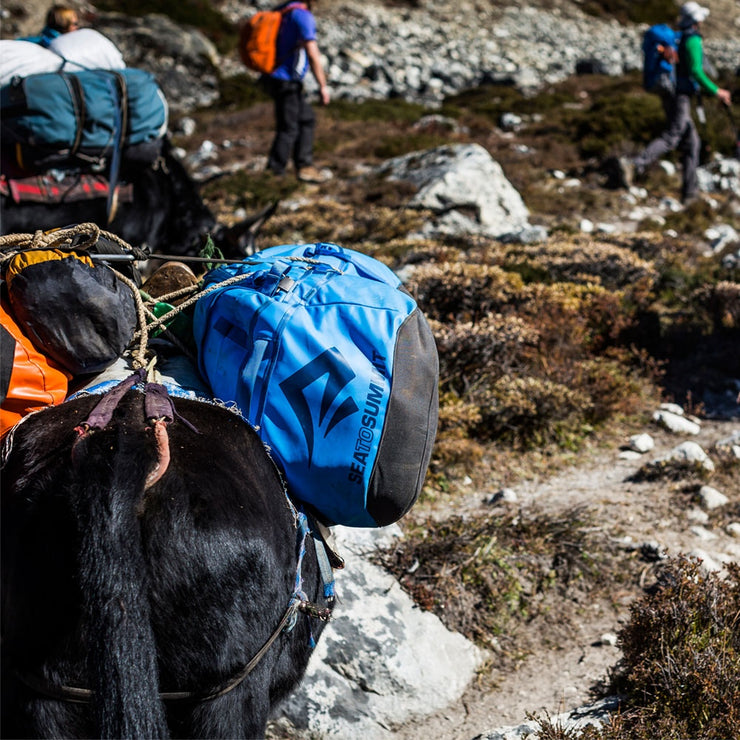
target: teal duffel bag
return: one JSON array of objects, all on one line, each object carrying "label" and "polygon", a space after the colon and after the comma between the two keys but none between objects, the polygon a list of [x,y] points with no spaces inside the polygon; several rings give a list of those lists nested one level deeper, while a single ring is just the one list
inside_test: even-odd
[{"label": "teal duffel bag", "polygon": [[427,469],[436,432],[438,409],[438,357],[431,330],[418,305],[389,268],[369,256],[331,244],[273,246],[238,264],[219,267],[206,275],[205,288],[242,274],[245,280],[207,292],[195,305],[194,328],[200,368],[217,399],[236,403],[270,448],[285,475],[291,496],[308,505],[326,523],[363,527],[383,526],[396,521],[409,510],[419,495]]},{"label": "teal duffel bag", "polygon": [[143,69],[125,68],[118,70],[86,70],[75,72],[50,72],[15,78],[7,85],[0,88],[0,127],[4,160],[13,162],[14,166],[29,172],[43,171],[52,167],[94,166],[112,157],[114,149],[120,148],[125,158],[130,152],[137,161],[142,160],[141,152],[146,152],[151,160],[155,159],[168,126],[168,108],[165,98],[154,77]]}]

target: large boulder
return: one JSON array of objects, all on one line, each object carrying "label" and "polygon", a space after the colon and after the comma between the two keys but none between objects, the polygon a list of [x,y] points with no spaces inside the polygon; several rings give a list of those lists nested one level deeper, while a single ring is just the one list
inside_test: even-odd
[{"label": "large boulder", "polygon": [[482,652],[462,636],[446,629],[437,617],[416,607],[392,576],[368,559],[378,544],[399,534],[399,528],[395,525],[379,530],[335,528],[341,553],[346,559],[346,568],[337,573],[338,601],[332,622],[324,630],[300,688],[280,707],[278,724],[286,731],[313,737],[381,739],[390,738],[389,726],[438,711],[459,699],[484,657]]},{"label": "large boulder", "polygon": [[477,234],[497,238],[521,232],[529,227],[529,212],[518,192],[507,179],[501,167],[482,146],[475,144],[453,144],[406,155],[389,160],[379,168],[378,173],[391,180],[408,181],[419,189],[407,205],[416,208],[430,210],[436,215],[424,228],[424,236]]}]

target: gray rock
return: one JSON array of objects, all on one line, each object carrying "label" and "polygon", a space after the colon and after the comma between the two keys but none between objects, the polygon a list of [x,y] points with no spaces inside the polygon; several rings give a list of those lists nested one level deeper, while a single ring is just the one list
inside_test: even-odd
[{"label": "gray rock", "polygon": [[[591,705],[580,708],[548,718],[553,726],[559,728],[565,737],[576,736],[578,731],[590,726],[599,728],[606,724],[609,720],[610,713],[619,709],[619,697],[608,697]],[[540,724],[534,719],[518,725],[504,727],[476,736],[473,740],[520,740],[527,738],[534,740],[540,728]]]},{"label": "gray rock", "polygon": [[390,738],[387,726],[437,711],[459,699],[485,655],[462,636],[446,629],[435,615],[417,608],[391,575],[367,560],[366,555],[373,550],[378,536],[391,536],[399,530],[354,530],[336,527],[339,548],[346,559],[346,568],[337,574],[338,601],[333,620],[326,628],[312,658],[305,678],[298,689],[279,710],[282,723],[308,735],[326,738]]},{"label": "gray rock", "polygon": [[662,411],[656,411],[653,415],[653,420],[661,426],[674,434],[687,434],[696,435],[700,433],[700,429],[699,425],[683,417],[669,411]]},{"label": "gray rock", "polygon": [[701,487],[699,493],[699,497],[703,506],[707,509],[712,510],[727,505],[729,502],[729,498],[716,489],[707,485]]},{"label": "gray rock", "polygon": [[691,521],[695,522],[699,524],[705,524],[708,522],[709,518],[708,514],[704,511],[696,507],[694,507],[687,512],[687,518]]},{"label": "gray rock", "polygon": [[631,436],[629,440],[628,448],[639,453],[644,453],[654,449],[654,440],[652,436],[646,433],[642,433]]},{"label": "gray rock", "polygon": [[727,224],[719,224],[708,229],[703,233],[710,245],[712,252],[716,254],[724,250],[727,246],[737,243],[740,239],[740,234],[731,226]]},{"label": "gray rock", "polygon": [[717,534],[699,525],[695,525],[690,528],[691,532],[701,540],[705,542],[709,542],[717,539]]},{"label": "gray rock", "polygon": [[674,403],[660,403],[659,409],[673,414],[679,416],[683,416],[684,412],[683,408],[679,405]]},{"label": "gray rock", "polygon": [[488,502],[492,504],[501,502],[510,503],[515,503],[519,500],[515,491],[510,488],[503,488],[495,493],[489,498]]},{"label": "gray rock", "polygon": [[705,550],[696,548],[689,553],[689,556],[699,561],[703,570],[708,573],[723,571],[723,564],[708,553]]},{"label": "gray rock", "polygon": [[418,188],[418,193],[409,201],[409,206],[433,211],[436,215],[434,222],[427,225],[427,234],[448,235],[475,233],[496,237],[528,227],[529,212],[519,194],[506,178],[501,167],[482,146],[475,144],[456,144],[413,153],[389,160],[378,169],[378,173],[392,180],[406,180]]},{"label": "gray rock", "polygon": [[714,471],[714,464],[707,454],[699,444],[691,441],[687,441],[674,448],[666,455],[658,459],[658,461],[667,460],[694,462],[699,462],[707,471]]}]

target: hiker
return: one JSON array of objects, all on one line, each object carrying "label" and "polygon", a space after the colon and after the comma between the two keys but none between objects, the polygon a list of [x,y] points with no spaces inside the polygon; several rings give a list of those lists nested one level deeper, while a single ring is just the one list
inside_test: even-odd
[{"label": "hiker", "polygon": [[681,36],[678,51],[676,86],[675,94],[665,91],[660,93],[667,121],[665,130],[655,139],[634,159],[620,158],[621,180],[626,187],[630,187],[634,178],[643,176],[650,164],[677,148],[682,154],[682,182],[681,199],[685,206],[696,199],[698,190],[697,173],[700,151],[700,139],[691,114],[692,98],[703,91],[718,98],[726,107],[731,105],[730,91],[718,87],[707,75],[704,70],[702,39],[700,32],[701,23],[708,17],[710,10],[693,1],[684,4],[681,9],[678,23]]},{"label": "hiker", "polygon": [[315,125],[315,114],[304,93],[303,80],[309,67],[319,86],[320,103],[326,106],[331,98],[317,43],[315,18],[311,10],[318,0],[309,0],[304,3],[287,3],[282,7],[288,9],[283,16],[277,40],[277,66],[274,71],[261,77],[260,83],[274,101],[276,132],[268,157],[267,168],[277,175],[283,175],[288,162],[292,159],[298,179],[305,182],[321,183],[331,178],[329,170],[320,170],[313,165],[313,145]]},{"label": "hiker", "polygon": [[[78,12],[69,6],[53,5],[47,13],[45,27],[38,36],[25,37],[19,40],[33,42],[52,51],[63,60],[62,68],[66,73],[88,69],[124,69],[126,65],[118,48],[108,38],[98,31],[91,28],[81,28]],[[30,68],[27,74],[34,73]]]},{"label": "hiker", "polygon": [[78,29],[80,26],[78,12],[74,9],[64,5],[53,5],[47,12],[45,25],[40,34],[33,36],[23,37],[18,40],[29,41],[39,44],[44,47],[48,48],[52,41],[62,34]]}]

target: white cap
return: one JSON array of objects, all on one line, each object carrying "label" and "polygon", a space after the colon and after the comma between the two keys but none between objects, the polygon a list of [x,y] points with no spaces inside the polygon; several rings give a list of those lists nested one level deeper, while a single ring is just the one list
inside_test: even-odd
[{"label": "white cap", "polygon": [[709,16],[710,12],[708,8],[700,5],[696,2],[691,1],[686,3],[681,7],[679,25],[683,28],[702,22]]}]

